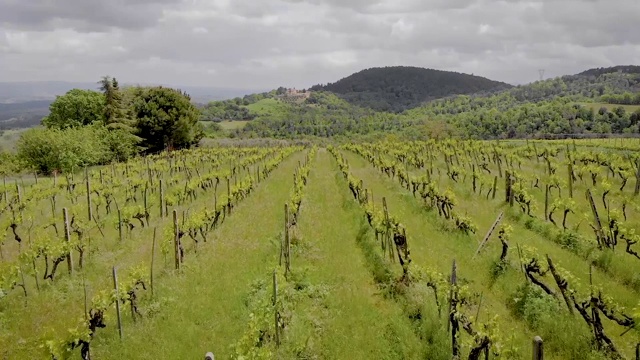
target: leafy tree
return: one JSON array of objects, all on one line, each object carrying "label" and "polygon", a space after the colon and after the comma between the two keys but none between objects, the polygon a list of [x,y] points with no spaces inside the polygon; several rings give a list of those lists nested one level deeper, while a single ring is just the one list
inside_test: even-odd
[{"label": "leafy tree", "polygon": [[102,121],[102,116],[105,106],[105,100],[102,94],[98,92],[89,90],[74,89],[61,96],[57,96],[55,101],[50,106],[50,114],[41,121],[47,128],[64,129],[97,123]]},{"label": "leafy tree", "polygon": [[170,149],[190,147],[198,143],[203,136],[202,126],[199,122],[200,112],[190,101],[189,96],[171,88],[158,87],[140,88],[133,89],[134,96],[130,107],[138,130],[137,134],[142,140],[142,144],[147,150],[152,152]]}]

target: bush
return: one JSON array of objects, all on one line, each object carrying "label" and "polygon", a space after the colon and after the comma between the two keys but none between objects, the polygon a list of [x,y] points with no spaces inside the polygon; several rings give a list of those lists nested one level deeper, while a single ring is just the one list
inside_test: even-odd
[{"label": "bush", "polygon": [[7,152],[0,152],[0,174],[6,175],[15,173],[19,172],[20,168],[18,159],[15,154]]},{"label": "bush", "polygon": [[72,172],[82,167],[102,164],[117,160],[125,160],[135,153],[135,144],[133,136],[119,130],[111,131],[101,125],[94,125],[85,127],[71,128],[63,130],[55,129],[43,129],[39,128],[26,131],[21,135],[17,145],[18,150],[17,157],[23,163],[25,167],[44,174],[49,174],[56,170],[64,172]]},{"label": "bush", "polygon": [[518,288],[514,296],[512,304],[516,314],[527,322],[531,327],[535,329],[539,328],[541,324],[550,322],[560,309],[557,301],[547,294],[539,287],[528,284],[524,284]]}]

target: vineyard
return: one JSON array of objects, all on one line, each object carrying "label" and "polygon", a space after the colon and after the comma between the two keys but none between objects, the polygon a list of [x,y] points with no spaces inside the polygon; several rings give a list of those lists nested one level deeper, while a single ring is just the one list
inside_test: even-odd
[{"label": "vineyard", "polygon": [[175,151],[52,177],[25,176],[5,179],[0,186],[0,355],[1,359],[41,358],[45,359],[200,358],[210,350],[219,359],[270,359],[274,358],[347,359],[530,359],[534,336],[542,338],[546,359],[635,359],[640,348],[640,144],[636,139],[609,140],[384,142],[328,146],[226,147]]}]

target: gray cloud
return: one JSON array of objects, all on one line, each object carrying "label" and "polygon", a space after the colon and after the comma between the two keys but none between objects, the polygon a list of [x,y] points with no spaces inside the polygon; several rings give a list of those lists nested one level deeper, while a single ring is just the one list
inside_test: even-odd
[{"label": "gray cloud", "polygon": [[549,76],[576,73],[590,67],[640,63],[640,32],[633,31],[640,15],[640,3],[636,0],[616,0],[615,6],[608,0],[403,0],[138,0],[134,1],[62,0],[54,2],[45,0],[0,0],[0,79],[11,81],[28,80],[57,80],[92,81],[105,74],[114,75],[126,82],[158,83],[246,88],[272,88],[280,85],[302,87],[333,81],[367,67],[391,65],[412,65],[471,73],[513,83],[521,83],[536,80],[538,68],[545,68]]}]

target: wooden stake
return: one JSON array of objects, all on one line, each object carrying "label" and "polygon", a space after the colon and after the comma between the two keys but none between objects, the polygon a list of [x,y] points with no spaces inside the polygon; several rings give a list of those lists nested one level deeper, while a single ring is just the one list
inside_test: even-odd
[{"label": "wooden stake", "polygon": [[87,168],[85,167],[86,188],[87,196],[87,204],[88,208],[87,212],[88,216],[88,221],[91,222],[93,218],[92,211],[91,191],[90,184],[89,176]]},{"label": "wooden stake", "polygon": [[568,180],[569,192],[570,198],[573,198],[573,166],[570,159],[570,161],[568,165]]},{"label": "wooden stake", "polygon": [[274,317],[274,322],[275,332],[276,346],[280,346],[280,335],[279,316],[277,304],[278,283],[277,282],[277,274],[276,270],[274,270],[273,275],[273,295]]},{"label": "wooden stake", "polygon": [[509,203],[511,195],[511,185],[510,172],[506,171],[505,172],[505,202]]},{"label": "wooden stake", "polygon": [[119,241],[122,242],[123,238],[122,219],[121,215],[121,211],[118,207],[117,211],[118,219],[118,227],[119,237]]},{"label": "wooden stake", "polygon": [[165,210],[164,190],[163,184],[163,180],[161,178],[159,181],[160,202],[160,206],[161,218],[164,218],[166,213]]},{"label": "wooden stake", "polygon": [[120,307],[120,300],[118,297],[119,292],[118,289],[117,272],[115,266],[112,269],[114,288],[116,295],[116,307],[117,317],[119,336],[122,341],[123,337],[123,333],[121,316]]},{"label": "wooden stake", "polygon": [[503,212],[501,212],[496,219],[493,224],[488,231],[482,242],[481,242],[472,259],[476,257],[482,248],[489,239],[495,229],[503,218]]},{"label": "wooden stake", "polygon": [[230,183],[230,179],[231,178],[227,177],[227,187],[228,193],[227,202],[228,214],[231,214],[231,198]]},{"label": "wooden stake", "polygon": [[636,182],[634,192],[634,196],[638,196],[636,195],[640,194],[640,160],[637,161],[637,165]]},{"label": "wooden stake", "polygon": [[174,208],[173,212],[174,244],[175,269],[178,270],[180,269],[180,250],[179,244],[180,240],[179,237],[179,233],[178,212]]},{"label": "wooden stake", "polygon": [[[64,225],[65,229],[65,240],[67,243],[67,245],[69,245],[71,240],[70,230],[70,226],[67,208],[63,208]],[[67,255],[68,273],[71,275],[73,272],[73,257],[71,248],[69,248]]]},{"label": "wooden stake", "polygon": [[154,227],[153,239],[152,250],[151,260],[150,275],[150,285],[151,295],[153,298],[154,294],[154,267],[155,257],[156,239],[157,227]]},{"label": "wooden stake", "polygon": [[456,360],[459,352],[459,346],[457,340],[457,335],[458,327],[456,323],[452,324],[453,314],[452,315],[453,305],[453,299],[456,294],[455,288],[457,284],[457,268],[455,258],[453,261],[450,282],[451,288],[450,292],[449,305],[449,310],[450,318],[447,324],[447,333],[451,326],[452,346],[452,353]]},{"label": "wooden stake", "polygon": [[86,281],[84,271],[82,271],[83,290],[84,300],[84,314],[85,320],[88,320],[88,298],[87,294]]},{"label": "wooden stake", "polygon": [[541,337],[540,336],[536,336],[533,340],[533,355],[532,359],[535,360],[543,360],[544,358],[543,345],[543,341]]},{"label": "wooden stake", "polygon": [[549,221],[548,217],[549,211],[549,203],[550,187],[547,183],[547,185],[545,185],[545,196],[544,215],[544,219],[545,221]]},{"label": "wooden stake", "polygon": [[9,202],[8,198],[8,194],[6,182],[6,176],[3,176],[3,184],[4,196],[4,200],[7,204]]},{"label": "wooden stake", "polygon": [[493,188],[492,193],[492,199],[495,199],[496,195],[497,185],[498,176],[494,176]]},{"label": "wooden stake", "polygon": [[[22,203],[22,193],[20,185],[17,183],[17,179],[16,182],[16,187],[18,200],[21,205]],[[22,206],[18,206],[20,207],[20,213],[22,218],[24,219],[23,211]]]}]

